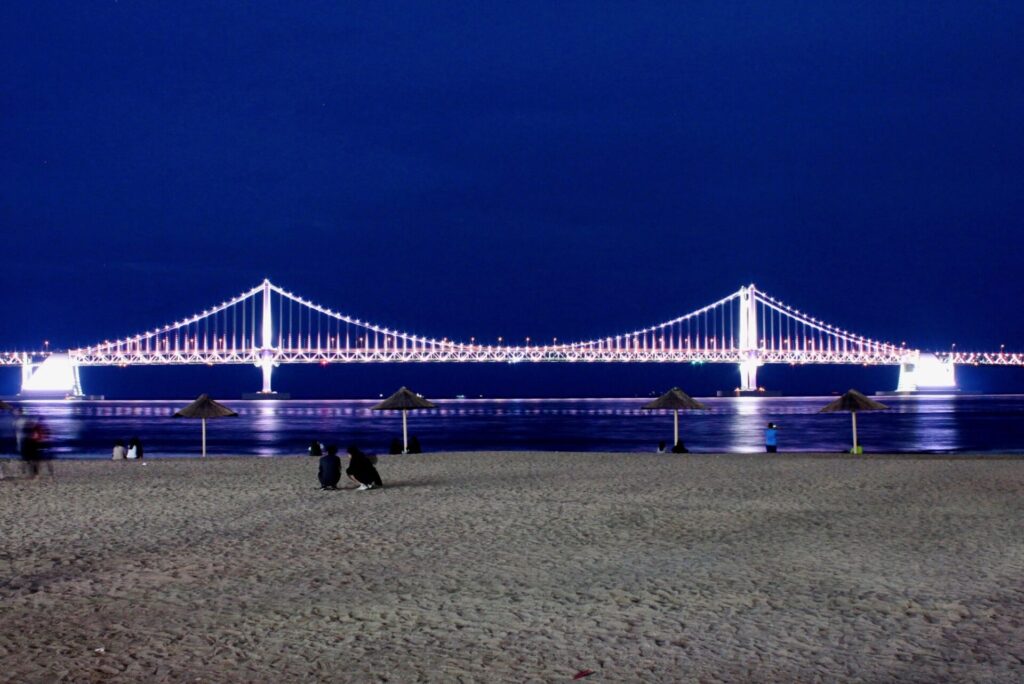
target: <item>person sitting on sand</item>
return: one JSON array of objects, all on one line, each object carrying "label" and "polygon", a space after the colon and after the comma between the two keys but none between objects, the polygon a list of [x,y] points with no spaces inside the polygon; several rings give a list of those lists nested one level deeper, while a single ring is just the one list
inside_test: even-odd
[{"label": "person sitting on sand", "polygon": [[117,440],[113,448],[112,455],[112,460],[125,460],[127,452],[123,441]]},{"label": "person sitting on sand", "polygon": [[657,449],[657,453],[666,453],[666,442],[662,441],[658,445]]},{"label": "person sitting on sand", "polygon": [[374,465],[375,458],[364,453],[356,445],[351,445],[348,449],[350,460],[346,473],[350,479],[359,484],[358,491],[362,491],[383,486],[381,479]]},{"label": "person sitting on sand", "polygon": [[130,456],[130,452],[134,449],[135,454],[134,458],[141,460],[143,459],[143,447],[141,441],[137,436],[133,436],[129,441],[129,458],[133,458]]},{"label": "person sitting on sand", "polygon": [[676,454],[685,453],[689,453],[688,449],[685,446],[681,440],[675,444],[672,448],[672,453],[678,453]]},{"label": "person sitting on sand", "polygon": [[320,458],[319,465],[318,478],[322,489],[327,490],[336,490],[341,476],[341,463],[340,459],[337,455],[338,447],[332,444],[327,449],[327,453]]},{"label": "person sitting on sand", "polygon": [[312,457],[319,457],[323,456],[323,451],[324,447],[319,441],[313,440],[308,448],[309,455]]}]

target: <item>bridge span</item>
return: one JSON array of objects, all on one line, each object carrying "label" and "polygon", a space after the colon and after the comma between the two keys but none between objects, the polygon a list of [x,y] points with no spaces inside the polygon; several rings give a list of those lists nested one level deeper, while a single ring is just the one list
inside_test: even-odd
[{"label": "bridge span", "polygon": [[739,367],[739,391],[758,392],[757,369],[766,364],[844,364],[900,366],[898,392],[956,390],[955,365],[1024,365],[1024,354],[999,352],[927,352],[875,340],[829,324],[785,304],[750,285],[690,313],[645,328],[594,339],[562,343],[520,345],[469,343],[408,333],[357,319],[311,302],[266,280],[260,284],[196,315],[126,337],[62,351],[0,352],[0,365],[22,367],[22,394],[62,392],[82,396],[80,368],[89,366],[196,365],[249,364],[262,370],[262,394],[271,395],[273,370],[283,364],[476,362],[653,363],[731,363]]}]

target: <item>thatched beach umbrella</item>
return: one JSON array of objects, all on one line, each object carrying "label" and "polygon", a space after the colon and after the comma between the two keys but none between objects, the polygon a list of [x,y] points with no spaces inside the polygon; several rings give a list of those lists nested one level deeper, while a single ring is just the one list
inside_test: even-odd
[{"label": "thatched beach umbrella", "polygon": [[673,446],[679,445],[679,410],[703,410],[707,408],[703,405],[689,396],[678,388],[673,388],[660,397],[641,407],[646,410],[658,410],[670,409],[674,411],[674,439]]},{"label": "thatched beach umbrella", "polygon": [[434,404],[403,386],[395,393],[372,408],[372,410],[398,410],[402,412],[403,424],[403,453],[408,453],[407,422],[407,411],[414,410],[435,408]]},{"label": "thatched beach umbrella", "polygon": [[862,411],[888,410],[887,406],[871,399],[854,389],[850,389],[838,398],[821,409],[820,413],[850,411],[852,418],[853,448],[850,453],[858,454],[856,413]]},{"label": "thatched beach umbrella", "polygon": [[196,401],[176,412],[173,417],[197,418],[202,420],[202,457],[206,457],[206,420],[211,419],[229,417],[237,417],[237,413],[212,399],[205,393],[199,396]]}]

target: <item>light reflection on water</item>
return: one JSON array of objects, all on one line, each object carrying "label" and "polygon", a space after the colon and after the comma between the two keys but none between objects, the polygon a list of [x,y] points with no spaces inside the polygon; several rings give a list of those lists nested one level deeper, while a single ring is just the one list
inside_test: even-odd
[{"label": "light reflection on water", "polygon": [[[653,452],[660,441],[671,442],[672,412],[648,412],[641,408],[647,399],[529,399],[525,400],[437,400],[438,409],[409,413],[410,434],[417,435],[427,451],[498,449]],[[1024,452],[1024,396],[962,396],[956,397],[882,398],[891,411],[861,414],[857,430],[866,451],[929,452]],[[209,453],[268,456],[303,455],[311,438],[343,446],[354,442],[374,452],[386,451],[391,439],[400,435],[401,418],[397,413],[371,411],[375,401],[224,401],[239,413],[239,418],[208,421]],[[770,421],[779,424],[780,451],[842,451],[850,447],[850,414],[818,414],[831,397],[703,399],[709,410],[680,413],[682,441],[694,452],[763,452],[764,426]],[[196,455],[199,447],[199,422],[170,417],[186,402],[26,402],[27,412],[43,416],[53,435],[53,453],[62,458],[107,458],[115,440],[140,436],[150,456]],[[10,417],[0,418],[0,448],[13,454],[14,442]]]}]

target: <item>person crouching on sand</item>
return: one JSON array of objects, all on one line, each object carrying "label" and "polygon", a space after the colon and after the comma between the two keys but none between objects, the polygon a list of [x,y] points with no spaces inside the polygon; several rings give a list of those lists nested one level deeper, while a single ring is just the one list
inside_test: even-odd
[{"label": "person crouching on sand", "polygon": [[341,475],[341,464],[340,459],[337,455],[338,447],[332,444],[327,449],[327,453],[320,457],[318,477],[322,489],[329,490],[335,490],[340,479]]},{"label": "person crouching on sand", "polygon": [[350,479],[358,484],[357,491],[362,491],[383,486],[381,479],[374,465],[375,457],[369,456],[352,444],[348,449],[350,460],[346,473]]}]

